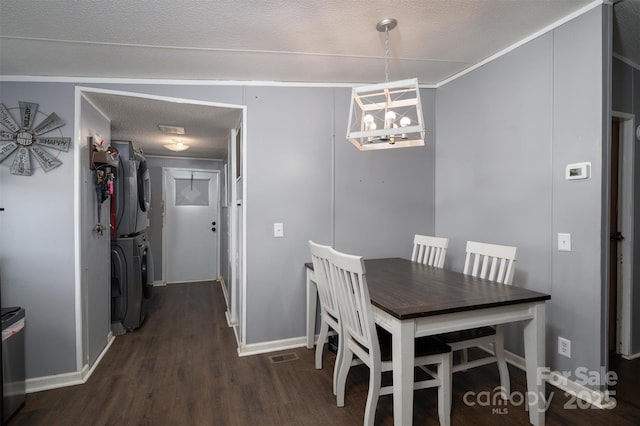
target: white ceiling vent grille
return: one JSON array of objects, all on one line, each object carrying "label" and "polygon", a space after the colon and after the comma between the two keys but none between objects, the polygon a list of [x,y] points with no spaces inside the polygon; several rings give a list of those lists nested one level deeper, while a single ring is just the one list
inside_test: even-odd
[{"label": "white ceiling vent grille", "polygon": [[185,133],[185,128],[176,126],[162,125],[158,125],[158,126],[161,131],[166,134],[180,135],[184,135]]}]

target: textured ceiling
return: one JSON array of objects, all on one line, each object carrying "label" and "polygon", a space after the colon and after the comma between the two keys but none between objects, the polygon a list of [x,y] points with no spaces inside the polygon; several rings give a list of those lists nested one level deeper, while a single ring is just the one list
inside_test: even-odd
[{"label": "textured ceiling", "polygon": [[[133,140],[147,155],[180,156],[226,159],[229,129],[237,128],[242,116],[241,109],[177,102],[171,102],[155,99],[86,91],[85,96],[106,115],[111,118],[111,138],[115,140]],[[190,146],[188,150],[181,153],[166,150],[163,145],[172,143],[174,139]],[[162,133],[159,128],[160,124],[185,128],[185,135],[172,135]]]},{"label": "textured ceiling", "polygon": [[0,0],[0,75],[52,75],[138,78],[368,83],[379,82],[384,76],[384,34],[375,30],[376,23],[383,18],[396,18],[400,25],[390,33],[390,80],[418,77],[421,84],[436,84],[520,41],[586,6],[594,4],[594,0],[224,0],[156,0],[152,1],[108,0]]},{"label": "textured ceiling", "polygon": [[[396,18],[400,24],[389,35],[389,78],[393,80],[417,77],[421,85],[436,85],[550,26],[602,2],[597,0],[219,0],[143,0],[134,2],[129,0],[0,0],[0,76],[63,76],[68,77],[264,81],[315,83],[370,83],[384,80],[385,36],[375,30],[375,23],[384,18]],[[112,118],[113,138],[135,139],[149,154],[172,154],[158,146],[165,141],[156,124],[172,124],[186,126],[188,134],[183,139],[194,147],[182,155],[221,158],[225,156],[228,130],[239,118],[239,111],[200,105],[188,105],[133,97],[93,93],[88,97]],[[614,5],[614,51],[635,64],[640,64],[640,0],[622,0]]]}]

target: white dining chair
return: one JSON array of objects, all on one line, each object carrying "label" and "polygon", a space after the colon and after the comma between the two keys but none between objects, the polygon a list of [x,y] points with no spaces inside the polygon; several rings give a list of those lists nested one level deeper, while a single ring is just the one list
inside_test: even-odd
[{"label": "white dining chair", "polygon": [[[364,264],[362,257],[342,253],[330,248],[332,270],[341,319],[344,347],[338,375],[337,395],[338,399],[338,406],[344,406],[344,401],[346,381],[353,357],[358,358],[370,368],[369,387],[364,416],[364,425],[373,426],[378,397],[393,393],[393,386],[381,387],[381,377],[383,372],[392,371],[391,350],[391,335],[383,329],[377,327],[374,321],[373,312]],[[452,356],[450,347],[433,337],[416,339],[415,347],[415,366],[438,365],[431,379],[414,383],[414,389],[438,387],[438,414],[441,425],[450,425],[451,395],[451,368]]]},{"label": "white dining chair", "polygon": [[[330,267],[330,246],[316,244],[312,241],[309,241],[309,245],[314,269],[314,274],[320,302],[321,313],[320,315],[321,325],[315,353],[315,369],[322,369],[322,360],[323,350],[329,334],[329,330],[333,330],[337,335],[340,340],[341,330],[339,311],[335,293],[332,284],[332,279]],[[335,396],[337,392],[337,376],[341,358],[342,346],[339,341],[334,368],[333,381],[333,392]]]},{"label": "white dining chair", "polygon": [[[510,392],[510,379],[504,351],[504,330],[502,325],[489,326],[438,335],[439,339],[446,343],[455,351],[461,351],[461,360],[453,365],[453,372],[463,371],[491,363],[497,363],[500,377],[502,395],[505,400],[509,400]],[[517,251],[517,247],[499,245],[468,241],[466,248],[466,256],[463,273],[504,284],[512,284]],[[473,361],[468,361],[467,350],[472,347],[491,345],[493,349],[493,354]]]},{"label": "white dining chair", "polygon": [[443,268],[449,241],[449,238],[436,237],[416,234],[414,237],[411,261],[420,263],[431,266]]}]

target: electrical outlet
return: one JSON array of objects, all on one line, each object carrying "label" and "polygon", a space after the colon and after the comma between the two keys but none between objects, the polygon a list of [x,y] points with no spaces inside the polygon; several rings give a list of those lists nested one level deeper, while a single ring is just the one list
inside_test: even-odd
[{"label": "electrical outlet", "polygon": [[558,337],[558,353],[568,358],[571,358],[571,341],[567,339],[562,337]]},{"label": "electrical outlet", "polygon": [[571,248],[571,234],[569,233],[558,233],[558,250],[561,251],[572,251]]}]

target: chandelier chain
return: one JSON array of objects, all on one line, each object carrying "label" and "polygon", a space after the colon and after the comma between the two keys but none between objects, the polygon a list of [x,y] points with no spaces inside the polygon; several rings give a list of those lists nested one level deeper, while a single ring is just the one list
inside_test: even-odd
[{"label": "chandelier chain", "polygon": [[389,30],[388,25],[385,30],[385,82],[388,83],[389,79],[388,63],[389,51]]}]

